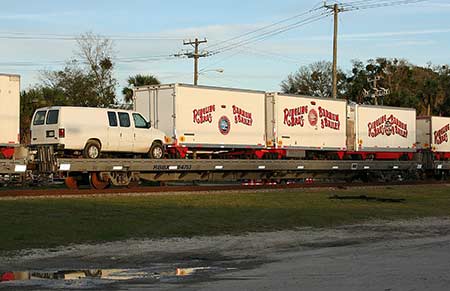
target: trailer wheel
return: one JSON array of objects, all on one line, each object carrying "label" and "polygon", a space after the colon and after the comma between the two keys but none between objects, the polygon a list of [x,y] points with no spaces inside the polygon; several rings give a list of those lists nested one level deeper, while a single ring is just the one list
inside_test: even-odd
[{"label": "trailer wheel", "polygon": [[158,142],[154,142],[151,147],[149,151],[149,157],[153,159],[162,159],[164,156],[164,149],[162,145]]},{"label": "trailer wheel", "polygon": [[89,140],[91,141],[88,141],[84,149],[83,153],[83,157],[91,159],[95,159],[99,158],[100,154],[100,150],[101,148],[100,143],[94,140]]}]

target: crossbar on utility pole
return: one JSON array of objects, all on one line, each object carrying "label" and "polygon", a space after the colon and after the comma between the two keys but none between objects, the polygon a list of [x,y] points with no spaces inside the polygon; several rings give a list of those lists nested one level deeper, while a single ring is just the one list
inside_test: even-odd
[{"label": "crossbar on utility pole", "polygon": [[183,44],[186,45],[190,45],[194,47],[194,53],[191,53],[187,54],[188,58],[194,58],[194,85],[198,85],[198,59],[201,57],[205,57],[209,54],[205,53],[200,54],[198,48],[201,43],[206,43],[207,41],[206,39],[200,40],[199,41],[197,37],[194,41],[188,40],[190,41],[184,41]]},{"label": "crossbar on utility pole", "polygon": [[333,55],[332,76],[332,98],[337,98],[337,48],[338,26],[338,13],[342,11],[339,7],[337,3],[333,5],[327,5],[325,1],[324,6],[324,8],[328,9],[333,10],[334,18],[334,28],[333,49]]}]

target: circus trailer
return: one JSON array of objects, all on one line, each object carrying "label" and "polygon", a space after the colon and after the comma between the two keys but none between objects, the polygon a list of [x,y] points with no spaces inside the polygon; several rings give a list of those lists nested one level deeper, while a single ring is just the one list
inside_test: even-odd
[{"label": "circus trailer", "polygon": [[291,154],[298,150],[321,151],[344,151],[346,148],[346,101],[340,99],[322,98],[299,95],[292,95],[277,93],[266,93],[266,133],[268,146],[272,146],[278,148],[289,149]]},{"label": "circus trailer", "polygon": [[11,158],[14,153],[14,149],[18,147],[20,142],[20,134],[19,130],[20,122],[20,76],[12,74],[0,74],[0,100],[2,104],[0,108],[0,114],[2,117],[2,121],[0,124],[0,158]]},{"label": "circus trailer", "polygon": [[364,157],[373,157],[379,159],[399,159],[407,155],[411,160],[412,156],[411,153],[416,151],[416,109],[384,106],[360,105],[348,105],[347,136],[347,144],[348,150],[362,153]]},{"label": "circus trailer", "polygon": [[170,84],[168,85],[147,86],[135,88],[133,100],[135,110],[143,114],[154,126],[170,136],[169,147],[175,147],[181,156],[188,152],[223,152],[263,148],[265,144],[265,114],[264,109],[265,95],[264,91],[259,91],[203,86],[196,86],[185,84]]},{"label": "circus trailer", "polygon": [[424,150],[428,150],[434,153],[438,159],[442,158],[446,159],[450,158],[450,142],[449,138],[450,124],[450,117],[427,116],[425,117],[417,117],[416,123],[417,127],[417,149],[422,151]]}]

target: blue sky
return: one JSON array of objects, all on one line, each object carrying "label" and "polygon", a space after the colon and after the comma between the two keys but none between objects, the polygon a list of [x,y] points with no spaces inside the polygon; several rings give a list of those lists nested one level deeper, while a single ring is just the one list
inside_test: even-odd
[{"label": "blue sky", "polygon": [[[73,58],[76,47],[75,40],[13,39],[7,37],[20,35],[33,36],[46,34],[53,35],[78,35],[87,31],[111,37],[114,42],[114,49],[117,59],[162,56],[174,54],[188,48],[182,45],[183,39],[208,38],[208,43],[200,48],[210,51],[223,47],[219,42],[305,12],[314,7],[320,6],[321,2],[315,1],[282,0],[276,1],[261,0],[233,1],[167,1],[153,0],[105,1],[101,0],[75,1],[3,1],[0,13],[0,73],[16,73],[22,75],[22,90],[39,82],[39,72],[45,69],[49,70],[62,68],[61,62]],[[391,57],[404,58],[417,65],[450,63],[450,0],[430,0],[415,4],[344,12],[339,15],[339,42],[338,65],[345,70],[350,70],[352,58],[364,60],[379,57]],[[290,73],[295,72],[300,66],[323,60],[331,60],[333,22],[331,16],[265,39],[200,59],[200,68],[205,71],[199,76],[199,84],[275,91],[279,89],[280,82]],[[193,59],[173,58],[148,58],[143,61],[117,62],[115,76],[121,86],[125,85],[127,77],[138,73],[155,75],[164,83],[182,82],[192,83]],[[293,19],[298,21],[312,14]],[[217,73],[215,69],[224,69],[223,73]]]}]

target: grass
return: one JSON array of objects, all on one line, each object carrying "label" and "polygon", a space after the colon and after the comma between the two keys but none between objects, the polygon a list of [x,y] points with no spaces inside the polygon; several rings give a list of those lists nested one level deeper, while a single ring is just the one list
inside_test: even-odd
[{"label": "grass", "polygon": [[[135,238],[186,237],[199,235],[236,234],[257,231],[268,231],[294,228],[303,226],[324,227],[361,222],[373,219],[385,219],[389,220],[435,216],[450,216],[450,187],[443,185],[438,186],[402,186],[379,188],[336,190],[318,190],[276,191],[269,193],[247,193],[219,195],[209,194],[150,196],[131,197],[127,196],[79,198],[10,200],[0,200],[0,250],[7,251],[38,247],[51,247],[73,243],[101,242]],[[353,200],[331,200],[327,198],[333,194],[344,195],[364,195],[383,197],[406,198],[406,203],[389,203]]]}]

